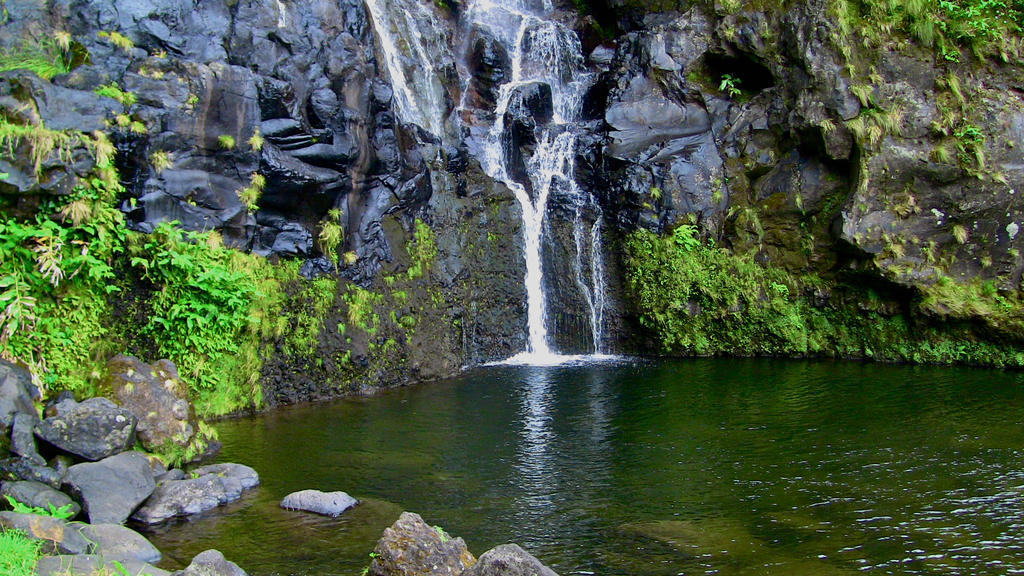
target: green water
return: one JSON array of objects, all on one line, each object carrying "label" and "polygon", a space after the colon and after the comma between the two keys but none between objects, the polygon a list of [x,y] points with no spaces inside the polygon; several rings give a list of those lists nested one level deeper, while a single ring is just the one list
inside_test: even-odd
[{"label": "green water", "polygon": [[[176,567],[204,549],[217,548],[253,575],[359,575],[381,531],[406,509],[464,539],[476,555],[503,542],[517,542],[561,574],[634,575],[709,574],[729,575],[940,574],[1024,574],[1024,374],[982,370],[759,360],[697,360],[659,363],[618,363],[563,367],[487,367],[455,379],[363,398],[285,409],[261,416],[219,423],[223,459],[252,465],[264,484],[237,503],[200,517],[174,522],[149,535],[166,556],[164,567]],[[278,502],[286,493],[307,488],[347,491],[364,503],[337,520],[278,509]]]}]

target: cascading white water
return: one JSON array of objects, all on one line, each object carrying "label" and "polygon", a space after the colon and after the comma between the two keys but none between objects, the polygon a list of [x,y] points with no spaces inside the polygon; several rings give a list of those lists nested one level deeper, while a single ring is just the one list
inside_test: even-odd
[{"label": "cascading white water", "polygon": [[385,58],[385,63],[391,81],[397,115],[405,122],[418,125],[436,136],[443,136],[445,120],[447,116],[446,91],[436,64],[452,58],[448,50],[442,27],[429,4],[418,0],[365,0],[371,20]]},{"label": "cascading white water", "polygon": [[[553,185],[567,189],[575,202],[576,282],[588,307],[595,354],[600,352],[605,299],[604,274],[600,243],[602,220],[599,216],[592,226],[585,226],[580,210],[586,206],[597,207],[591,196],[576,186],[574,172],[576,137],[573,124],[579,119],[583,96],[593,77],[586,70],[579,40],[571,30],[548,18],[554,9],[550,0],[470,0],[463,10],[460,30],[484,29],[507,50],[511,66],[509,76],[499,89],[490,125],[477,132],[481,165],[489,176],[508,185],[521,205],[523,224],[529,349],[510,360],[527,363],[557,363],[567,359],[552,351],[548,338],[542,256],[545,217]],[[437,64],[450,57],[440,25],[428,0],[365,0],[392,84],[396,113],[404,122],[417,124],[438,137],[446,138],[446,91]],[[505,148],[506,134],[505,115],[518,91],[539,82],[551,88],[552,120],[537,137],[537,145],[525,162],[530,188],[511,177]],[[590,270],[584,270],[582,253],[589,253]]]},{"label": "cascading white water", "polygon": [[[470,3],[466,12],[467,28],[473,26],[484,28],[507,48],[511,64],[511,77],[500,87],[492,125],[483,144],[483,167],[490,176],[505,183],[514,193],[521,206],[523,221],[528,317],[529,350],[509,360],[530,363],[558,362],[565,359],[552,351],[548,338],[542,259],[542,242],[547,203],[553,185],[568,186],[574,196],[586,196],[575,184],[574,171],[576,139],[572,125],[579,117],[583,94],[592,79],[585,69],[580,44],[574,33],[557,22],[545,19],[552,9],[550,1],[508,0],[477,0]],[[514,95],[522,88],[539,81],[551,87],[553,118],[539,138],[536,147],[526,166],[533,194],[522,184],[510,176],[504,147],[505,115]],[[578,283],[589,307],[595,352],[599,351],[604,299],[603,278],[595,279],[593,273],[604,273],[600,258],[600,220],[591,229],[591,277],[588,282],[583,279],[582,263],[577,261]],[[586,248],[578,245],[576,258]]]}]

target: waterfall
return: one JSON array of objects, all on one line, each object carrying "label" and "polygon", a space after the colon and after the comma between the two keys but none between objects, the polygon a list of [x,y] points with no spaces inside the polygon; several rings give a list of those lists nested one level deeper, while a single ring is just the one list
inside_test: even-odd
[{"label": "waterfall", "polygon": [[394,94],[394,103],[398,117],[404,122],[418,125],[437,137],[444,135],[448,107],[446,89],[437,63],[453,62],[443,25],[434,13],[429,3],[418,0],[364,0],[382,51]]},{"label": "waterfall", "polygon": [[[601,240],[603,221],[593,196],[577,187],[574,174],[578,126],[583,97],[594,77],[586,69],[580,42],[573,31],[550,18],[554,9],[551,0],[469,0],[463,7],[459,31],[485,30],[507,52],[509,68],[494,98],[494,111],[488,110],[466,132],[485,173],[509,187],[522,209],[527,307],[528,349],[511,360],[527,363],[556,363],[567,359],[553,350],[549,340],[542,255],[549,199],[553,190],[572,198],[575,252],[570,263],[580,295],[588,310],[594,354],[601,351],[605,295]],[[448,37],[428,0],[365,0],[393,89],[395,112],[403,122],[415,124],[442,139],[456,137],[457,131],[446,128],[449,106],[445,84],[459,81],[438,67],[454,61],[447,44]],[[534,123],[527,154],[515,148],[516,127],[507,125],[508,114],[528,115]],[[462,84],[467,87],[472,79],[467,67],[462,70]],[[583,211],[597,216],[592,225],[585,224]],[[535,114],[531,106],[542,106],[544,114]]]},{"label": "waterfall", "polygon": [[[588,306],[595,352],[599,352],[603,322],[604,291],[603,264],[600,254],[601,218],[591,227],[583,226],[581,210],[584,204],[593,204],[592,199],[576,185],[574,173],[576,141],[575,124],[579,118],[583,96],[593,77],[586,71],[579,41],[573,32],[559,23],[544,18],[552,12],[551,1],[509,0],[474,0],[468,4],[463,29],[482,28],[502,44],[509,55],[511,74],[500,87],[491,125],[481,142],[483,168],[491,177],[503,182],[512,190],[522,209],[528,325],[528,350],[510,360],[531,363],[559,362],[564,358],[553,351],[548,339],[542,248],[548,202],[553,186],[568,188],[572,196],[587,199],[576,203],[576,252],[574,266],[576,281]],[[551,120],[541,130],[531,156],[524,161],[529,184],[513,177],[509,161],[506,115],[516,95],[539,82],[550,88]],[[583,271],[582,252],[590,252],[590,271]],[[580,228],[588,228],[589,240],[585,246]]]}]

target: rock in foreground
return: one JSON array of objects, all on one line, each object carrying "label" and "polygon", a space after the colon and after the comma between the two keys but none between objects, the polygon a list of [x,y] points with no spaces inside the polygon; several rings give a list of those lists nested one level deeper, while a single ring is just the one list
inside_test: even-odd
[{"label": "rock in foreground", "polygon": [[65,506],[70,506],[71,518],[77,515],[81,508],[78,503],[74,502],[69,496],[43,483],[34,481],[10,481],[0,484],[0,495],[10,497],[20,503],[30,507],[37,507],[45,510],[61,508]]},{"label": "rock in foreground", "polygon": [[107,561],[136,561],[146,563],[155,563],[161,561],[162,555],[157,548],[138,532],[117,524],[85,524],[80,527],[81,535],[96,548],[96,553],[101,555]]},{"label": "rock in foreground", "polygon": [[26,513],[6,512],[0,512],[0,528],[18,530],[22,531],[30,538],[41,542],[41,551],[45,554],[82,554],[89,551],[89,544],[77,529],[63,520],[53,517]]},{"label": "rock in foreground", "polygon": [[185,516],[202,512],[238,499],[244,490],[257,486],[259,482],[258,474],[250,467],[239,464],[217,464],[198,468],[193,472],[199,477],[166,481],[156,488],[151,497],[131,516],[134,520],[147,524],[155,524],[176,516]]},{"label": "rock in foreground", "polygon": [[390,527],[386,529],[374,550],[375,555],[367,573],[371,576],[456,576],[475,563],[475,558],[468,550],[462,538],[452,538],[440,530],[427,525],[417,513],[403,512],[398,520]]},{"label": "rock in foreground", "polygon": [[125,452],[105,459],[99,462],[77,464],[70,467],[64,481],[69,486],[71,494],[80,500],[90,522],[121,524],[130,516],[135,509],[153,493],[155,486],[153,475],[148,459],[140,452]]},{"label": "rock in foreground", "polygon": [[132,356],[117,355],[107,363],[108,376],[103,385],[112,392],[115,400],[138,419],[136,434],[145,449],[158,452],[168,452],[175,448],[186,451],[196,439],[198,423],[194,410],[187,399],[187,385],[181,380],[175,365],[168,360],[159,360],[151,366]]},{"label": "rock in foreground", "polygon": [[96,397],[74,405],[70,410],[44,420],[36,426],[36,435],[43,440],[61,450],[90,461],[97,461],[131,449],[135,441],[136,418],[129,411],[119,407],[106,398]]},{"label": "rock in foreground", "polygon": [[328,516],[337,517],[359,502],[343,491],[325,492],[317,490],[302,490],[288,495],[281,501],[280,506],[285,509],[305,511]]},{"label": "rock in foreground", "polygon": [[116,575],[127,573],[132,575],[169,576],[169,572],[135,560],[116,561],[105,558],[99,555],[62,555],[60,556],[45,556],[39,559],[36,568],[36,575],[41,576],[92,576],[109,574]]}]

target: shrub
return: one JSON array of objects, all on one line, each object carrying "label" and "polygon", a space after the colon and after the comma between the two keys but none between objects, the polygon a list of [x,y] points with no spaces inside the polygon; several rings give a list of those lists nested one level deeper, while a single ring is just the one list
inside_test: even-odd
[{"label": "shrub", "polygon": [[225,248],[214,233],[184,232],[173,222],[159,224],[151,235],[133,235],[130,242],[131,264],[157,290],[148,305],[148,318],[141,330],[142,335],[151,339],[158,354],[175,362],[192,387],[197,410],[203,415],[220,414],[262,403],[258,379],[262,362],[259,356],[261,342],[267,334],[265,330],[274,323],[281,305],[280,287],[269,264],[261,258]]}]

